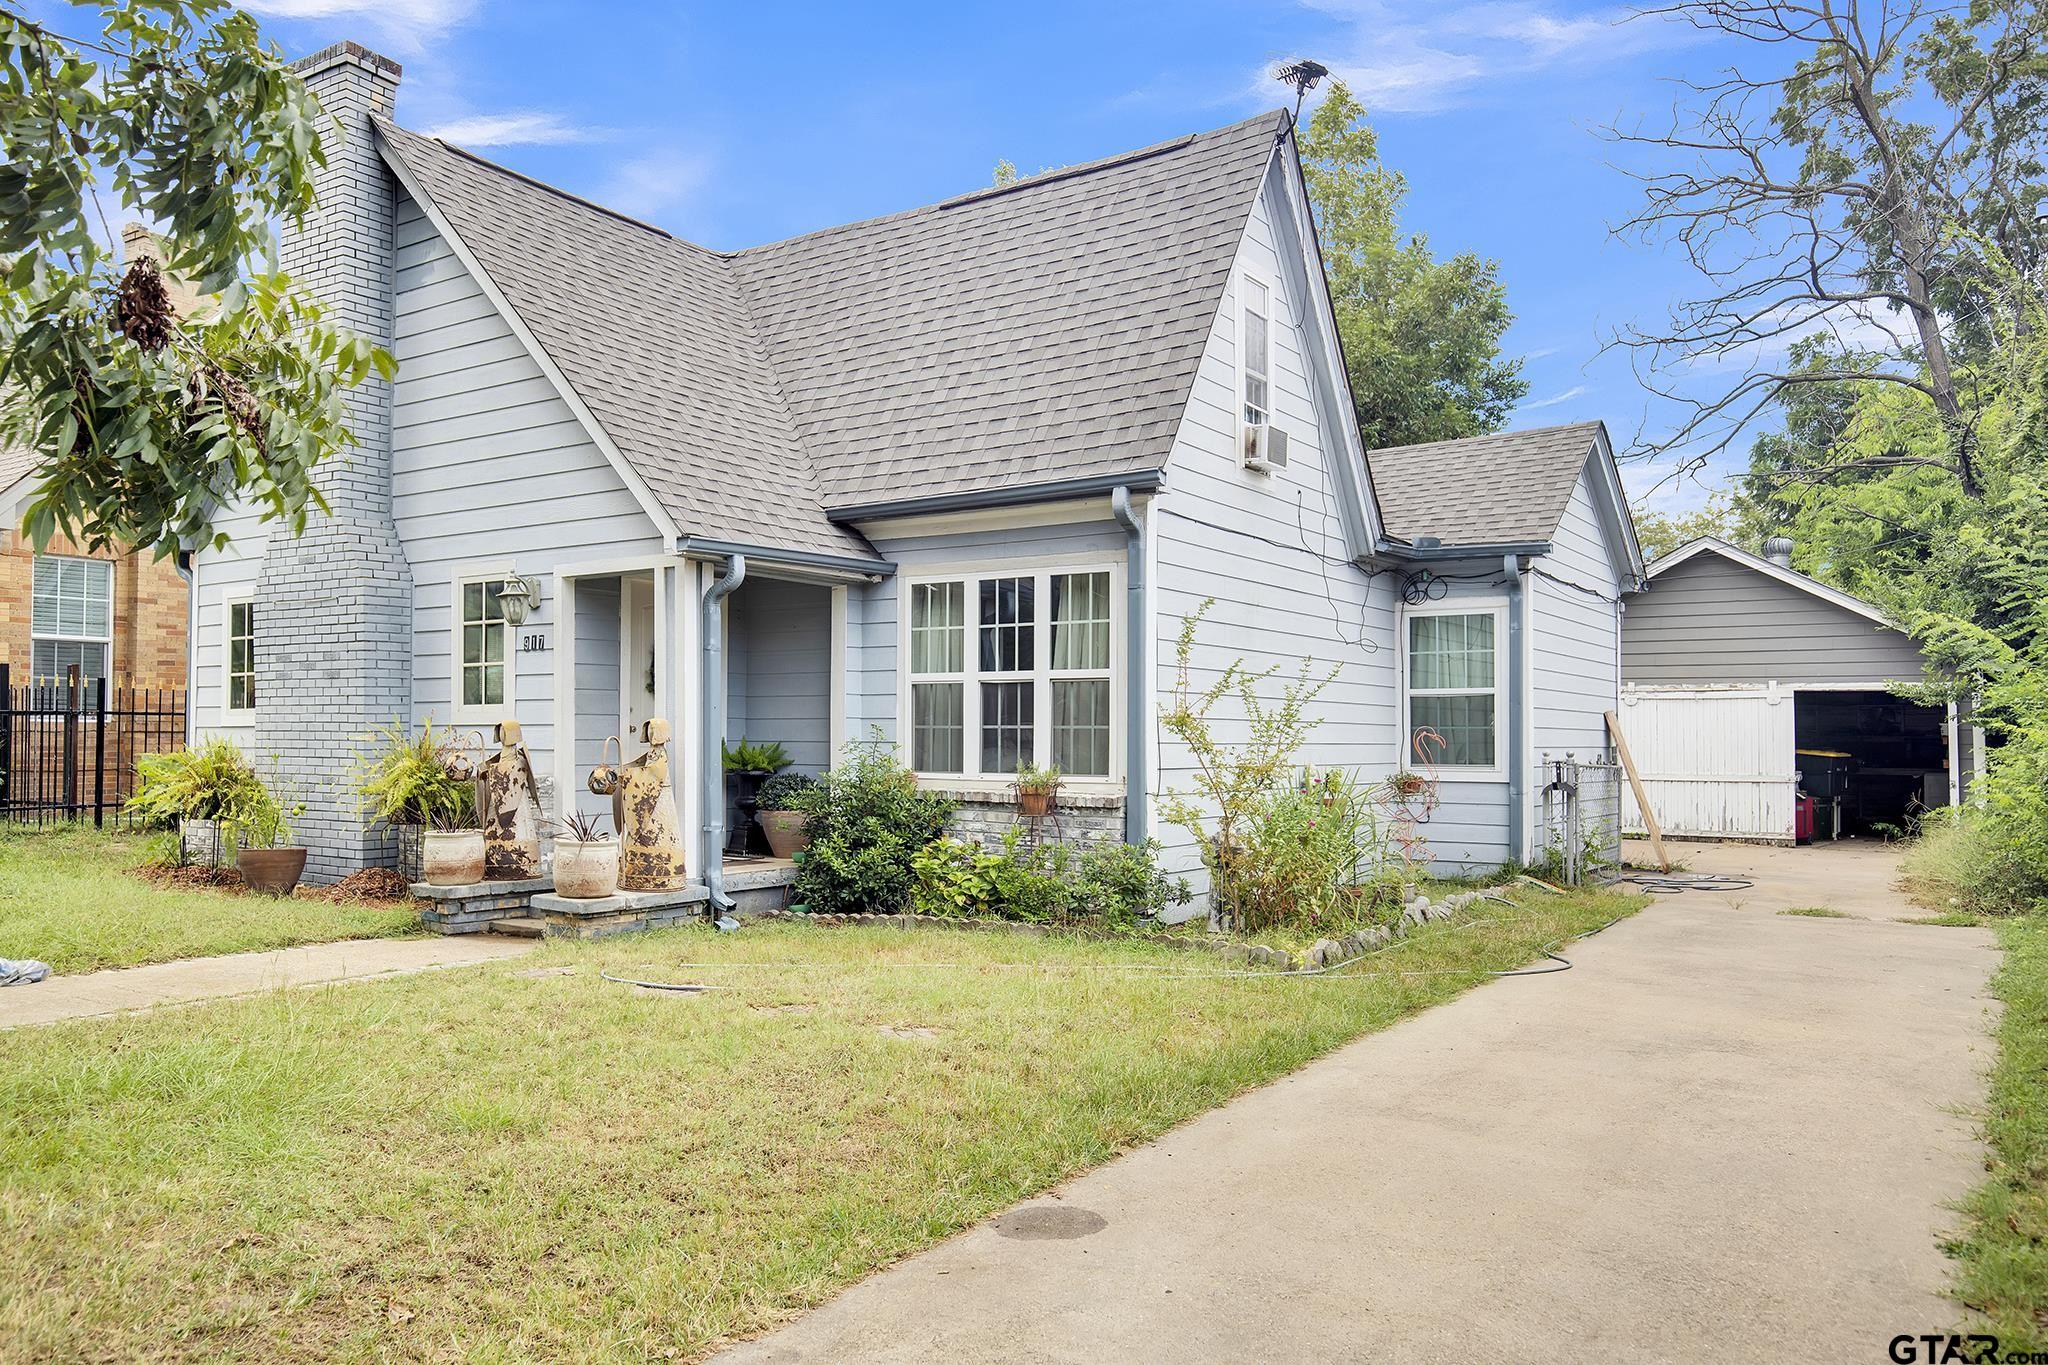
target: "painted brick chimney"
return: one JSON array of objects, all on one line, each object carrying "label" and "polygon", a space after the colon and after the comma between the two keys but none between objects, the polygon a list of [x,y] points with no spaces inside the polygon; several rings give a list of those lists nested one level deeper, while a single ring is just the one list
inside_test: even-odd
[{"label": "painted brick chimney", "polygon": [[[395,718],[410,719],[412,668],[412,581],[391,511],[391,384],[373,376],[344,399],[358,445],[322,464],[315,479],[332,508],[329,517],[311,516],[302,537],[278,528],[267,544],[256,596],[257,721],[252,756],[267,780],[274,761],[308,806],[297,827],[308,854],[306,880],[327,883],[355,870],[395,861],[387,835],[364,827],[347,780],[353,754],[368,731]],[[397,63],[352,43],[339,43],[295,64],[333,124],[324,131],[327,165],[315,173],[317,201],[302,225],[284,229],[280,263],[298,284],[330,306],[332,319],[388,348],[392,344],[394,182],[374,146],[370,115],[392,113],[401,70]]]}]

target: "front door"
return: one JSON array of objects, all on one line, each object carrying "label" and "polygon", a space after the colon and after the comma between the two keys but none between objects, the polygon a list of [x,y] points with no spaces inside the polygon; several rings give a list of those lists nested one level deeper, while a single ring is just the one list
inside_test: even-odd
[{"label": "front door", "polygon": [[629,756],[638,752],[635,746],[641,723],[655,716],[655,628],[652,579],[647,576],[629,576],[623,580],[621,596],[621,628],[622,648],[621,705],[622,737]]}]

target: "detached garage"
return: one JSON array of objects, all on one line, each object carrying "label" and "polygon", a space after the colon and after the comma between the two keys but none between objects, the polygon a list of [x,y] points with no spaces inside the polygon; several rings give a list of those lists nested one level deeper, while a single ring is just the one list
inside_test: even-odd
[{"label": "detached garage", "polygon": [[[1918,705],[1893,694],[1891,683],[1920,681],[1924,662],[1915,643],[1871,605],[1792,569],[1792,541],[1773,538],[1762,557],[1716,538],[1701,538],[1649,566],[1647,589],[1627,597],[1622,631],[1622,727],[1654,815],[1667,836],[1791,842],[1902,829],[1922,809],[1959,802],[1966,772],[1981,753],[1981,737],[1949,709]],[[1631,798],[1627,817],[1632,829],[1644,826]]]}]

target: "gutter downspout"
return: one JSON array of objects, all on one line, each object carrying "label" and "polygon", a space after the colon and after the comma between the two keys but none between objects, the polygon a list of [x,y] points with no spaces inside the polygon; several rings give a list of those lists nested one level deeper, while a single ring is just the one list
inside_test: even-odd
[{"label": "gutter downspout", "polygon": [[190,550],[178,550],[174,557],[175,570],[186,586],[188,599],[186,652],[187,666],[184,745],[188,750],[194,747],[195,723],[195,711],[191,697],[191,680],[195,673],[198,616],[197,605],[196,565]]},{"label": "gutter downspout", "polygon": [[708,892],[707,911],[714,920],[734,905],[724,888],[722,849],[725,832],[725,803],[722,760],[725,722],[721,608],[724,600],[746,580],[745,555],[733,554],[722,577],[705,592],[701,605],[701,670],[700,801],[702,808],[702,874]]},{"label": "gutter downspout", "polygon": [[1127,535],[1126,675],[1124,840],[1135,847],[1144,844],[1149,834],[1148,781],[1144,724],[1148,717],[1145,669],[1145,639],[1148,617],[1143,524],[1133,512],[1129,485],[1118,485],[1112,491],[1111,510]]},{"label": "gutter downspout", "polygon": [[1524,761],[1524,696],[1527,684],[1524,672],[1523,643],[1527,605],[1527,583],[1517,554],[1503,555],[1503,568],[1508,580],[1508,704],[1507,708],[1508,838],[1511,860],[1519,864],[1526,861],[1526,787],[1528,775]]}]

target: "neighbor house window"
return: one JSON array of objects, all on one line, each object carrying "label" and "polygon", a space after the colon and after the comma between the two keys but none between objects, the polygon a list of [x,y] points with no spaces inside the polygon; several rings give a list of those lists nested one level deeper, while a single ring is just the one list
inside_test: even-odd
[{"label": "neighbor house window", "polygon": [[38,554],[32,562],[31,671],[37,680],[62,680],[74,666],[84,680],[108,677],[111,656],[113,608],[113,566],[110,561]]},{"label": "neighbor house window", "polygon": [[499,714],[511,704],[510,631],[500,593],[509,576],[465,579],[458,582],[456,707],[458,711],[487,711]]},{"label": "neighbor house window", "polygon": [[1056,765],[1070,778],[1109,778],[1113,772],[1113,584],[1110,570],[1064,569],[991,574],[908,584],[907,693],[912,765],[919,773],[991,779],[1009,778],[1021,764]]},{"label": "neighbor house window", "polygon": [[1499,767],[1500,667],[1500,615],[1496,610],[1414,613],[1406,617],[1407,738],[1404,765],[1431,764],[1448,768],[1495,769]]},{"label": "neighbor house window", "polygon": [[1270,292],[1264,283],[1247,278],[1243,282],[1242,323],[1242,353],[1241,358],[1244,422],[1247,427],[1264,426],[1268,420],[1271,331]]},{"label": "neighbor house window", "polygon": [[229,600],[226,604],[226,709],[231,713],[251,714],[255,708],[256,687],[255,650],[256,646],[255,609],[252,600]]}]

